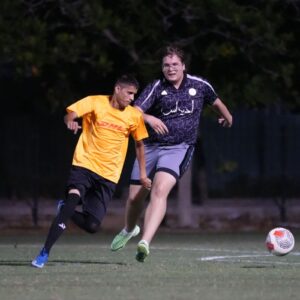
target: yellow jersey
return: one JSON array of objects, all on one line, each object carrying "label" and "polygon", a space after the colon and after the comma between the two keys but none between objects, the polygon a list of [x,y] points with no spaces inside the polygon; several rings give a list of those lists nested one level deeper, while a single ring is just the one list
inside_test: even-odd
[{"label": "yellow jersey", "polygon": [[142,114],[139,110],[131,106],[127,106],[124,110],[119,110],[111,106],[110,101],[110,96],[97,95],[86,97],[67,107],[67,112],[75,112],[78,117],[82,117],[82,132],[77,143],[74,154],[72,164],[78,166],[86,168],[111,181],[117,183],[119,180],[124,163],[127,151],[129,137],[130,135],[137,141],[141,140],[148,137]]}]

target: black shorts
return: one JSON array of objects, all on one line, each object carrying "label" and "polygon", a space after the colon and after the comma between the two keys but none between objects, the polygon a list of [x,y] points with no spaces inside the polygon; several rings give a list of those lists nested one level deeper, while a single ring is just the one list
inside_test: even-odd
[{"label": "black shorts", "polygon": [[101,222],[106,213],[108,204],[112,198],[116,188],[116,184],[85,168],[76,166],[72,166],[69,177],[67,185],[67,194],[70,189],[77,188],[80,192],[82,207],[83,212],[89,213],[95,217]]}]

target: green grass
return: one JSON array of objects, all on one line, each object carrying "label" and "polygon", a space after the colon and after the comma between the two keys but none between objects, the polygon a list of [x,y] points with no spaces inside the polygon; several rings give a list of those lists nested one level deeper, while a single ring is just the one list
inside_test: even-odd
[{"label": "green grass", "polygon": [[268,254],[264,247],[265,234],[214,234],[192,233],[159,233],[150,248],[150,255],[145,263],[139,263],[135,261],[135,247],[138,239],[131,240],[127,247],[118,252],[110,252],[109,246],[113,236],[101,233],[95,235],[79,234],[65,234],[53,248],[49,262],[43,269],[37,269],[30,266],[30,262],[38,253],[45,236],[40,234],[25,234],[20,235],[0,235],[0,290],[1,300],[21,299],[26,300],[55,300],[98,299],[111,300],[118,299],[122,300],[133,299],[153,300],[158,299],[169,300],[190,299],[213,300],[238,300],[249,299],[262,300],[298,299],[300,291],[300,249],[297,245],[298,235],[295,233],[296,245],[294,251],[289,255],[282,257],[276,257]]}]

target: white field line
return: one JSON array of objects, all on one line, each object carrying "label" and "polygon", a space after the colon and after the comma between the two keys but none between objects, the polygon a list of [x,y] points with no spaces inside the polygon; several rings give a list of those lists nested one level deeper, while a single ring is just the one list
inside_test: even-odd
[{"label": "white field line", "polygon": [[[237,255],[210,256],[206,256],[195,259],[201,261],[214,261],[218,262],[239,263],[262,264],[285,265],[300,265],[300,262],[291,262],[269,261],[264,260],[258,261],[254,258],[265,257],[270,257],[268,258],[275,257],[271,254],[267,253],[267,250],[263,252],[261,251],[238,250],[228,249],[214,248],[182,247],[150,247],[158,250],[171,250],[186,251],[219,252],[224,253],[224,252],[233,254],[236,253]],[[291,252],[288,256],[300,256],[300,252]],[[248,257],[249,259],[244,259]]]},{"label": "white field line", "polygon": [[184,251],[194,251],[213,252],[219,252],[238,253],[249,253],[249,252],[253,253],[257,253],[259,254],[263,252],[259,251],[252,251],[227,249],[217,248],[213,248],[195,247],[177,247],[159,246],[151,246],[152,249],[163,250],[167,250],[167,251],[171,250]]},{"label": "white field line", "polygon": [[263,257],[270,257],[270,254],[257,255],[253,255],[249,254],[250,255],[238,255],[228,256],[210,256],[198,258],[197,260],[206,261],[221,260],[225,260],[229,259],[229,260],[233,258],[233,259],[246,258]]},{"label": "white field line", "polygon": [[269,261],[261,260],[263,261],[258,261],[254,259],[253,260],[249,259],[242,259],[245,258],[249,258],[266,257],[270,257],[270,255],[238,255],[236,256],[217,256],[205,257],[197,258],[198,261],[214,261],[219,262],[238,263],[242,263],[261,264],[268,264],[275,265],[273,264],[280,265],[300,265],[300,262],[287,262],[273,261]]},{"label": "white field line", "polygon": [[[153,248],[151,245],[151,249],[162,250],[168,250],[187,251],[195,251],[212,252],[216,252],[237,253],[237,254],[241,253],[245,253],[245,255],[250,255],[259,257],[262,256],[267,256],[272,257],[272,255],[270,254],[266,254],[267,250],[263,251],[247,250],[235,250],[231,249],[213,248],[191,247],[162,247],[158,246],[158,247],[153,246]],[[292,252],[288,255],[300,256],[300,252]],[[238,256],[233,256],[236,257]]]}]

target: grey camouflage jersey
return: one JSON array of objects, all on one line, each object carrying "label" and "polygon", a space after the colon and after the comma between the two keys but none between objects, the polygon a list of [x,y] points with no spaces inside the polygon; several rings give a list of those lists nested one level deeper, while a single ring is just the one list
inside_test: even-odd
[{"label": "grey camouflage jersey", "polygon": [[165,79],[160,80],[156,80],[147,86],[133,104],[142,109],[146,113],[154,116],[162,120],[168,128],[169,133],[165,135],[159,135],[148,125],[149,137],[144,143],[156,143],[170,145],[184,143],[191,145],[196,143],[201,113],[204,104],[212,104],[217,99],[217,95],[211,85],[205,80],[199,77],[186,74],[179,88],[177,89]]}]

